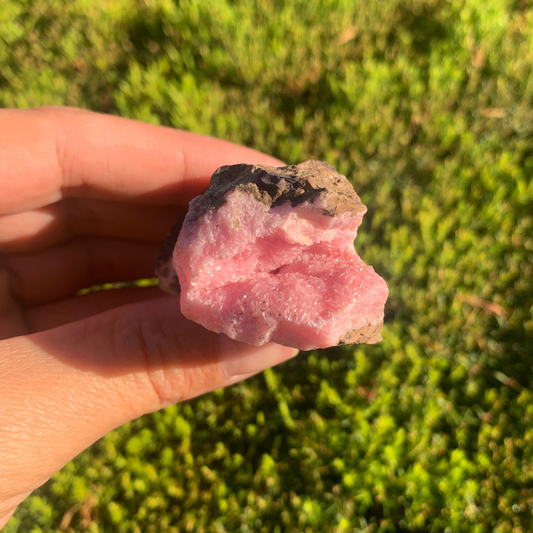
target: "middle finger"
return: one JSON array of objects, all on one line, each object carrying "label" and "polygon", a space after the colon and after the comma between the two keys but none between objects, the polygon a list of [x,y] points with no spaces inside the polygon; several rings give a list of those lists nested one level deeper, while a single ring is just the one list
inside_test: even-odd
[{"label": "middle finger", "polygon": [[0,253],[25,252],[40,250],[60,243],[77,236],[90,236],[107,237],[134,240],[146,240],[163,241],[171,227],[186,209],[173,205],[145,205],[111,201],[88,199],[68,198],[45,207],[16,214],[0,216]]}]

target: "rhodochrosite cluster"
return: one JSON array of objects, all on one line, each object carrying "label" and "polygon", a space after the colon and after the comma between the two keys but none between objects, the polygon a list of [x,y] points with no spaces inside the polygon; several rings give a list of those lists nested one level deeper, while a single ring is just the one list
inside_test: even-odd
[{"label": "rhodochrosite cluster", "polygon": [[339,344],[374,343],[381,340],[384,306],[388,293],[386,282],[359,258],[352,245],[366,209],[347,179],[325,162],[308,161],[298,165],[277,168],[242,164],[221,167],[213,175],[206,191],[192,201],[182,226],[178,224],[163,247],[157,270],[162,287],[171,292],[181,291],[181,310],[185,316],[211,330],[253,345],[274,342],[304,350],[329,347]]}]

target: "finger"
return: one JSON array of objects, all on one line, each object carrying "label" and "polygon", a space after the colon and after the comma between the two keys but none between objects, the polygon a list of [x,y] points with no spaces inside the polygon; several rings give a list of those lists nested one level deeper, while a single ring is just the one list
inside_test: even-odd
[{"label": "finger", "polygon": [[76,198],[68,198],[42,208],[15,214],[0,216],[0,252],[21,252],[39,250],[65,241],[76,236],[96,236],[123,239],[163,241],[172,225],[185,210],[176,206],[158,206],[99,200]]},{"label": "finger", "polygon": [[26,321],[23,308],[13,297],[10,285],[10,276],[7,270],[0,268],[0,340],[16,336],[31,333]]},{"label": "finger", "polygon": [[233,383],[294,356],[294,350],[274,345],[255,347],[235,342],[210,332],[188,321],[181,315],[174,298],[163,298],[118,308],[88,319],[26,337],[20,337],[0,342],[0,465],[0,486],[5,498],[34,489],[86,447],[112,429],[134,418],[175,402],[182,401]]},{"label": "finger", "polygon": [[136,302],[166,297],[173,297],[156,287],[129,287],[119,289],[103,290],[31,307],[25,310],[25,322],[28,326],[31,333],[42,331],[87,318],[114,308]]},{"label": "finger", "polygon": [[78,238],[46,250],[0,257],[0,264],[10,272],[12,280],[11,288],[14,298],[24,306],[44,303],[73,295],[79,290],[95,284],[123,281],[130,281],[154,276],[154,268],[160,247],[159,243],[93,238]]},{"label": "finger", "polygon": [[279,161],[261,153],[220,140],[196,134],[71,108],[42,108],[31,110],[0,110],[0,190],[4,191],[0,199],[0,214],[8,214],[41,207],[53,203],[66,196],[83,197],[157,204],[178,204],[186,207],[189,200],[204,189],[212,173],[221,165],[243,162],[279,165]]}]

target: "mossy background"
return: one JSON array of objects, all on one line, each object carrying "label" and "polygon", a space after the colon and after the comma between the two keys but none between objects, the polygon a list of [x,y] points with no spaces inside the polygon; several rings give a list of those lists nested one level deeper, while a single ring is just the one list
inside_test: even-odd
[{"label": "mossy background", "polygon": [[59,472],[20,507],[6,529],[7,533],[53,531],[182,532],[498,532],[526,533],[533,528],[533,6],[529,0],[73,0],[0,0],[0,106],[26,107],[47,104],[67,104],[209,134],[257,148],[293,164],[309,158],[327,160],[350,178],[369,209],[357,240],[357,251],[388,281],[390,292],[382,344],[301,354],[296,360],[241,384],[139,419],[109,434]]}]

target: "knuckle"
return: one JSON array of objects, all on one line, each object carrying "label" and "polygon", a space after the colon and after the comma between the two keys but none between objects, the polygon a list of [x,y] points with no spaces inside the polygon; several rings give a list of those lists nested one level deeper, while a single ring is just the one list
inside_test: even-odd
[{"label": "knuckle", "polygon": [[156,317],[148,313],[142,313],[136,320],[130,320],[122,318],[114,324],[113,334],[115,349],[124,352],[124,357],[131,361],[136,361],[137,370],[134,375],[138,386],[144,392],[148,391],[154,397],[155,408],[159,408],[171,402],[180,401],[180,392],[182,388],[182,376],[179,369],[173,368],[169,356],[169,345],[172,345],[172,340],[168,338],[168,333]]},{"label": "knuckle", "polygon": [[194,397],[212,390],[223,385],[223,376],[218,363],[218,356],[205,347],[203,343],[191,342],[189,335],[167,318],[148,311],[134,321],[129,320],[121,321],[115,326],[115,345],[126,345],[128,357],[136,359],[139,363],[141,372],[138,373],[139,387],[148,388],[154,399],[156,409]]}]

